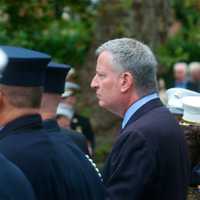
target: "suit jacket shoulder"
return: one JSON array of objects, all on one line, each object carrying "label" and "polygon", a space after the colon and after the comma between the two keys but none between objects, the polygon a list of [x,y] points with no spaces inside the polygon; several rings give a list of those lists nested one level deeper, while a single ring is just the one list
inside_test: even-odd
[{"label": "suit jacket shoulder", "polygon": [[[157,100],[152,100],[137,111],[129,121],[125,128],[121,130],[116,142],[105,166],[104,175],[104,180],[108,189],[107,191],[111,199],[122,200],[137,199],[144,200],[148,199],[161,200],[159,199],[165,200],[172,199],[181,200],[186,198],[187,187],[189,176],[189,164],[186,145],[182,132],[174,118],[164,106]],[[177,183],[181,180],[181,184]]]}]

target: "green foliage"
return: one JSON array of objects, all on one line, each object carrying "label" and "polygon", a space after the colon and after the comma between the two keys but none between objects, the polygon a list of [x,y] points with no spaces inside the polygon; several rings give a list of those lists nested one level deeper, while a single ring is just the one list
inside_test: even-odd
[{"label": "green foliage", "polygon": [[134,1],[132,0],[127,0],[123,1],[125,0],[120,0],[120,2],[124,9],[130,9],[132,6]]},{"label": "green foliage", "polygon": [[80,1],[76,4],[72,1],[68,0],[66,1],[62,0],[58,1],[54,0],[25,0],[20,1],[9,0],[9,1],[0,1],[0,42],[1,44],[21,46],[46,52],[52,55],[53,59],[62,62],[70,64],[73,66],[80,66],[84,61],[85,55],[90,44],[91,39],[92,25],[91,21],[93,17],[89,0]]},{"label": "green foliage", "polygon": [[[102,142],[103,143],[96,148],[95,157],[95,164],[96,162],[98,166],[100,169],[103,165],[103,163],[105,163],[107,157],[111,150],[113,141],[112,141],[108,140],[108,138],[107,136],[105,140],[105,135],[102,140],[104,141],[97,141],[98,144]],[[99,136],[98,140],[100,138]],[[113,138],[111,139],[113,140]]]},{"label": "green foliage", "polygon": [[200,16],[197,1],[193,0],[184,0],[186,1],[178,0],[173,0],[172,3],[175,12],[176,18],[180,21],[182,25],[181,30],[175,35],[171,37],[169,37],[165,44],[162,44],[157,50],[157,52],[161,65],[166,67],[166,71],[169,72],[171,69],[174,63],[181,61],[190,62],[194,61],[198,61],[200,57]]}]

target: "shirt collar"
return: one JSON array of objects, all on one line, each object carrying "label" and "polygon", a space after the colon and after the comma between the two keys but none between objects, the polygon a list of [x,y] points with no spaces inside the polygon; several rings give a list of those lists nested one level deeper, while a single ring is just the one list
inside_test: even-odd
[{"label": "shirt collar", "polygon": [[175,83],[175,87],[186,88],[187,84],[187,82],[185,81],[176,81]]},{"label": "shirt collar", "polygon": [[150,94],[145,96],[141,98],[135,102],[129,107],[124,116],[122,123],[122,128],[124,128],[128,122],[129,120],[132,116],[133,115],[135,114],[137,110],[150,101],[154,99],[158,98],[158,94],[156,93],[152,93]]}]

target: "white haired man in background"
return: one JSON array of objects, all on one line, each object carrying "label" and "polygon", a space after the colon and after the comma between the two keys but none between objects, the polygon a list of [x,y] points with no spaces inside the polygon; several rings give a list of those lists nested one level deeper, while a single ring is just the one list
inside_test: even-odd
[{"label": "white haired man in background", "polygon": [[187,88],[194,91],[199,92],[200,92],[200,62],[191,62],[189,65],[190,79],[187,85]]},{"label": "white haired man in background", "polygon": [[187,64],[183,62],[179,62],[175,64],[173,68],[174,72],[174,87],[182,88],[186,88],[187,86]]}]

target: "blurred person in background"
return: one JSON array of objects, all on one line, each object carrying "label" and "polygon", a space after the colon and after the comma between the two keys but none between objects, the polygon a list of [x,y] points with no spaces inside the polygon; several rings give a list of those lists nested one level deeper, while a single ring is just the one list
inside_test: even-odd
[{"label": "blurred person in background", "polygon": [[68,80],[65,84],[65,90],[63,94],[62,95],[61,104],[59,104],[57,112],[57,120],[61,127],[65,127],[67,126],[73,130],[77,132],[82,133],[86,138],[88,143],[88,147],[90,150],[90,154],[94,154],[95,142],[95,135],[92,129],[92,127],[89,118],[86,117],[78,113],[76,109],[77,101],[77,94],[80,90],[80,86],[76,83],[69,81]]},{"label": "blurred person in background", "polygon": [[181,125],[182,129],[183,128],[185,136],[186,137],[189,149],[189,153],[191,161],[191,167],[192,171],[191,176],[190,185],[197,188],[200,193],[200,93],[198,93],[198,96],[188,96],[184,97],[182,101],[183,105],[183,115]]},{"label": "blurred person in background", "polygon": [[194,91],[199,92],[200,92],[200,62],[193,62],[189,64],[189,72],[190,78],[187,84],[187,88]]},{"label": "blurred person in background", "polygon": [[70,66],[63,64],[59,64],[51,61],[46,69],[45,81],[44,86],[44,90],[42,98],[42,102],[40,110],[41,115],[44,121],[44,125],[50,132],[52,128],[54,132],[56,129],[59,134],[63,134],[66,138],[67,141],[71,140],[73,142],[86,154],[90,154],[89,153],[85,136],[67,128],[60,128],[57,123],[56,118],[56,111],[61,98],[61,95],[64,91],[65,79],[67,74],[70,69]]},{"label": "blurred person in background", "polygon": [[[72,108],[63,103],[59,103],[58,108],[57,106],[56,118],[58,123],[60,127],[65,128],[71,129],[72,130],[70,126],[73,115],[74,112]],[[79,132],[78,132],[79,134],[81,133]]]},{"label": "blurred person in background", "polygon": [[169,88],[166,92],[167,101],[166,104],[167,107],[173,115],[177,115],[178,119],[179,119],[178,121],[182,120],[183,110],[183,105],[182,101],[184,97],[189,96],[199,96],[199,93],[196,92],[188,89],[182,88]]},{"label": "blurred person in background", "polygon": [[173,68],[174,74],[174,86],[172,87],[185,88],[187,87],[187,64],[183,62],[179,62],[175,64]]},{"label": "blurred person in background", "polygon": [[[185,138],[187,142],[189,152],[189,156],[191,163],[191,173],[190,186],[194,187],[194,189],[196,189],[200,183],[200,105],[198,101],[200,102],[200,93],[195,92],[191,90],[180,88],[171,88],[166,91],[168,101],[167,106],[172,114],[175,116],[180,125],[183,130]],[[196,190],[191,190],[193,195],[195,195],[195,191]],[[189,97],[189,101],[185,102],[183,101]],[[193,100],[196,99],[195,101]]]}]

